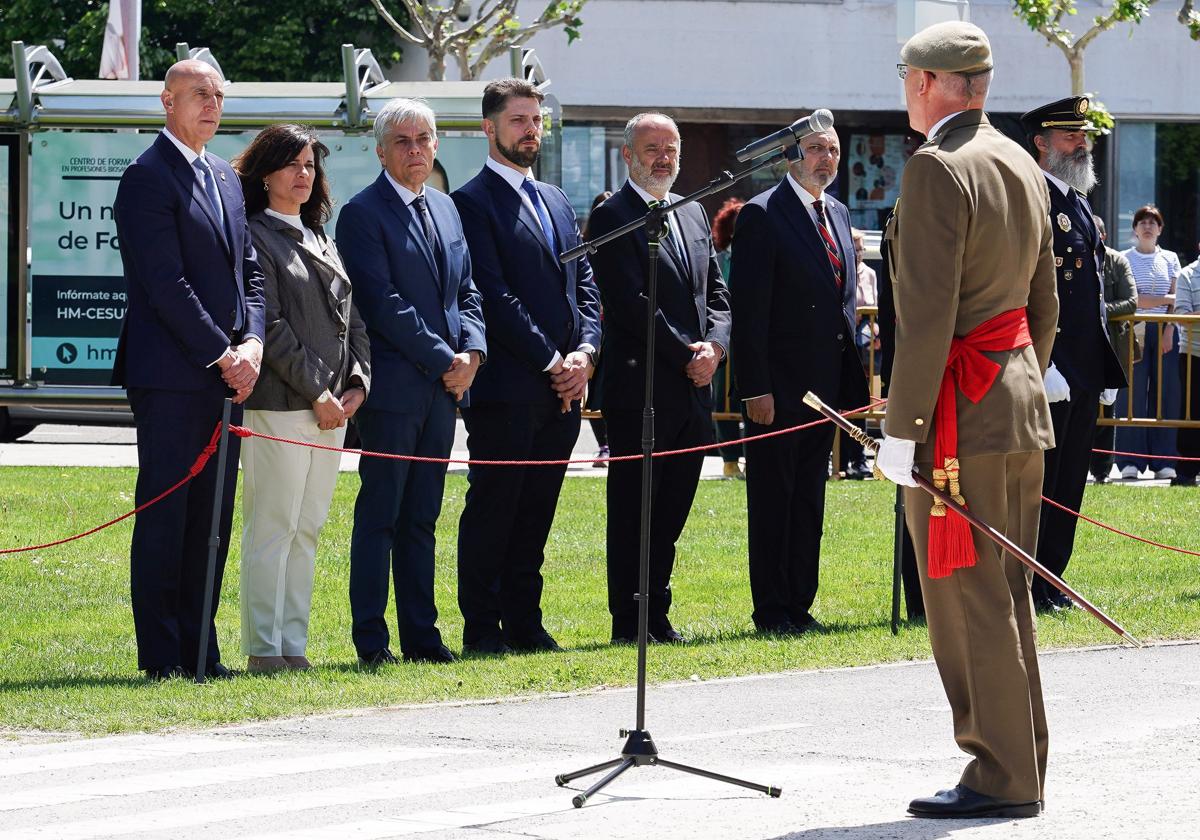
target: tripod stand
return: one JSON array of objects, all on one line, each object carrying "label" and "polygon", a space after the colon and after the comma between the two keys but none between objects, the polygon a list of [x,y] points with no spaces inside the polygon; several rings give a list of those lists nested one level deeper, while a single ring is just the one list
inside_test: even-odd
[{"label": "tripod stand", "polygon": [[585,791],[574,796],[571,802],[577,809],[632,766],[659,765],[706,778],[759,791],[774,797],[781,796],[781,788],[747,781],[662,759],[645,723],[646,673],[648,638],[651,512],[652,458],[654,443],[654,415],[655,317],[657,310],[657,277],[661,236],[665,234],[665,221],[669,212],[722,190],[752,173],[782,161],[785,156],[780,152],[736,174],[726,171],[703,188],[671,204],[654,207],[645,216],[582,244],[559,256],[564,263],[596,250],[599,246],[640,228],[645,229],[649,243],[649,259],[646,286],[647,295],[644,394],[641,443],[642,447],[639,567],[638,611],[636,701],[636,724],[633,730],[621,729],[620,734],[626,741],[618,758],[554,777],[560,787],[576,779],[609,770],[607,774]]}]

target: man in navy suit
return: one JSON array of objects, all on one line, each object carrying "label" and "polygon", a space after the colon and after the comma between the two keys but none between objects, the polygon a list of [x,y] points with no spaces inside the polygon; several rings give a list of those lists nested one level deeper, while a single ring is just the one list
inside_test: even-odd
[{"label": "man in navy suit", "polygon": [[[661,239],[657,278],[656,342],[654,364],[655,451],[711,443],[713,399],[711,380],[729,344],[730,318],[728,295],[712,245],[709,220],[700,204],[691,204],[669,214],[667,235]],[[648,241],[643,229],[601,246],[593,260],[605,312],[603,408],[612,455],[640,454],[645,371]],[[650,205],[679,198],[668,193],[679,172],[680,136],[674,120],[662,114],[642,113],[626,124],[622,155],[629,169],[629,181],[590,216],[589,233],[596,237],[645,215]],[[684,638],[671,624],[667,615],[672,601],[670,583],[678,539],[688,518],[703,463],[702,452],[653,461],[650,535],[649,634],[654,642],[684,642]],[[614,643],[630,642],[636,637],[638,616],[641,463],[631,461],[611,463],[607,484],[607,542],[608,596]]]},{"label": "man in navy suit", "polygon": [[[549,460],[569,458],[580,429],[580,406],[600,338],[597,293],[586,258],[562,265],[557,255],[580,242],[575,215],[563,191],[533,178],[530,170],[538,158],[542,134],[541,93],[535,86],[516,78],[493,81],[484,89],[482,126],[489,143],[489,155],[480,173],[452,195],[461,215],[488,326],[491,353],[472,390],[470,407],[462,410],[472,459]],[[473,467],[458,533],[459,605],[464,618],[464,651],[488,654],[561,649],[543,625],[541,606],[543,554],[566,466],[514,467]]]},{"label": "man in navy suit", "polygon": [[[371,344],[373,388],[356,419],[364,450],[446,459],[453,444],[456,405],[467,405],[466,394],[487,352],[479,296],[472,281],[472,266],[459,217],[449,197],[427,185],[438,144],[434,114],[424,102],[394,98],[381,109],[373,124],[382,171],[376,181],[353,197],[340,212],[336,237]],[[361,484],[355,507],[351,546],[350,593],[353,640],[361,663],[371,666],[394,663],[385,616],[390,576],[394,582],[401,654],[407,661],[448,662],[455,660],[436,627],[437,612],[434,596],[435,525],[442,505],[446,464],[362,457],[359,468]]]},{"label": "man in navy suit", "polygon": [[[240,181],[228,163],[204,150],[218,128],[222,111],[224,79],[208,64],[192,60],[175,63],[167,72],[161,99],[166,112],[166,128],[122,176],[114,206],[128,296],[128,307],[114,367],[114,383],[126,387],[136,424],[139,467],[135,498],[139,506],[183,478],[221,420],[224,398],[233,389],[232,423],[241,423],[242,405],[257,381],[265,332],[262,278],[247,225]],[[221,678],[230,674],[220,662],[215,621],[233,511],[239,448],[238,438],[230,436],[225,475],[217,476],[215,459],[188,484],[136,517],[131,546],[131,597],[138,648],[138,666],[151,680],[190,675],[198,660],[200,630],[207,621],[206,677]],[[202,615],[214,492],[217,480],[224,482],[215,584],[210,615]]]},{"label": "man in navy suit", "polygon": [[[1097,184],[1091,155],[1087,147],[1087,132],[1093,129],[1088,117],[1089,99],[1074,95],[1027,112],[1020,120],[1029,136],[1030,149],[1048,181],[1059,305],[1057,334],[1044,380],[1054,431],[1055,446],[1045,452],[1042,495],[1078,512],[1082,504],[1100,401],[1111,404],[1126,380],[1108,334],[1102,283],[1105,248],[1085,195]],[[1077,518],[1043,502],[1041,509],[1036,559],[1061,577],[1072,555]],[[1070,609],[1074,602],[1037,576],[1031,589],[1037,610]]]},{"label": "man in navy suit", "polygon": [[[748,202],[739,215],[733,240],[730,281],[734,316],[733,352],[738,361],[735,372],[750,436],[819,420],[820,416],[802,403],[803,395],[811,390],[831,405],[847,409],[867,403],[866,378],[854,344],[856,293],[855,259],[847,207],[824,191],[836,177],[840,152],[837,135],[832,132],[809,135],[801,140],[802,159],[791,161],[788,174],[779,184]],[[817,590],[826,480],[834,427],[825,423],[811,428],[746,444],[749,569],[755,626],[760,632],[794,634],[822,628],[810,612]]]}]

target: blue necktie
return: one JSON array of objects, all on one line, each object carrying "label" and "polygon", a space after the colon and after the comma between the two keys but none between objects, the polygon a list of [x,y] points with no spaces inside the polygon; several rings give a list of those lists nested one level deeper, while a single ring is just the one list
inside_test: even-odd
[{"label": "blue necktie", "polygon": [[210,167],[202,157],[198,157],[192,165],[199,172],[203,190],[217,219],[221,221],[224,228],[224,219],[222,208],[213,173]]},{"label": "blue necktie", "polygon": [[[221,221],[221,226],[227,240],[232,244],[215,181],[214,173],[203,157],[198,157],[192,164],[200,175],[204,193],[217,219]],[[234,329],[238,331],[243,330],[244,320],[241,289],[238,289],[238,304],[235,315]]]},{"label": "blue necktie", "polygon": [[544,234],[552,252],[558,254],[558,247],[554,230],[546,208],[541,200],[533,179],[527,178],[522,183],[522,188],[528,196],[534,208]]}]

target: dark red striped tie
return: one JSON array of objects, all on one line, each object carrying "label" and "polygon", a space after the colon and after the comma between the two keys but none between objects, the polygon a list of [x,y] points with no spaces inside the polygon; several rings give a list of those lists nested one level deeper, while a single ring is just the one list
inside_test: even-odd
[{"label": "dark red striped tie", "polygon": [[837,245],[830,232],[827,225],[823,204],[822,200],[814,200],[813,205],[816,212],[818,221],[818,229],[828,255],[839,291],[843,288],[844,281],[843,272],[843,265],[838,253]]}]

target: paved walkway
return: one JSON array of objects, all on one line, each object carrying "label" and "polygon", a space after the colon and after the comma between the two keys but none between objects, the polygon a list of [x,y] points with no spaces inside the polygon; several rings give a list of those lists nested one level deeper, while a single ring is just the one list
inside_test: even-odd
[{"label": "paved walkway", "polygon": [[1200,814],[1196,785],[1200,756],[1200,644],[1176,644],[1136,651],[1112,648],[1045,654],[1042,659],[1052,739],[1046,813],[1024,821],[932,822],[905,817],[907,799],[953,784],[964,760],[951,741],[948,709],[930,662],[650,687],[647,720],[664,758],[783,787],[781,799],[656,767],[632,769],[579,811],[571,807],[572,791],[555,787],[553,776],[615,756],[621,745],[616,730],[633,722],[635,694],[623,689],[523,701],[397,708],[185,733],[48,742],[0,742],[0,838],[304,838],[322,840],[419,836],[455,840],[562,840],[569,838],[737,839],[902,838],[909,840],[1039,838],[1149,840],[1196,837]]}]

